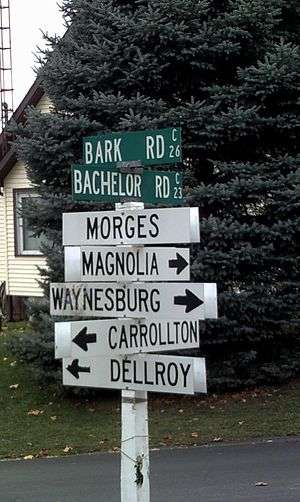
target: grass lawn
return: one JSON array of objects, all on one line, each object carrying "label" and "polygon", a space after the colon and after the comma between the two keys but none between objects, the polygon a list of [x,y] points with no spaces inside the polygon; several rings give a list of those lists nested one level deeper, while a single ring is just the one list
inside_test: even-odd
[{"label": "grass lawn", "polygon": [[[66,455],[85,452],[118,450],[120,443],[120,397],[118,393],[103,392],[95,401],[89,401],[63,395],[54,387],[42,388],[34,381],[28,368],[9,357],[4,348],[5,335],[0,337],[0,458],[15,458],[31,456]],[[151,447],[170,445],[202,444],[217,441],[235,441],[300,435],[300,380],[278,388],[266,388],[219,396],[215,395],[196,397],[157,395],[149,395],[150,436]]]}]

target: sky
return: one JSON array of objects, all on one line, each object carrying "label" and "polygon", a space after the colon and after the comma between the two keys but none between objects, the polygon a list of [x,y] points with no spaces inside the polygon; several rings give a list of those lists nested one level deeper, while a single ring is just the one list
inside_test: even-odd
[{"label": "sky", "polygon": [[[36,50],[36,46],[43,46],[42,34],[40,30],[46,31],[51,35],[64,33],[62,17],[57,4],[57,0],[10,0],[11,12],[11,22],[13,73],[14,101],[14,110],[18,106],[35,80],[35,74],[33,70],[35,63],[34,53]],[[3,5],[8,1],[3,0]]]}]

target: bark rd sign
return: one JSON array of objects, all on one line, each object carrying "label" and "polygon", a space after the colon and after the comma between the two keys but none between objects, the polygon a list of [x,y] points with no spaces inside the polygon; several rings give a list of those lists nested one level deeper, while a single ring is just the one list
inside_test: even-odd
[{"label": "bark rd sign", "polygon": [[88,165],[92,164],[103,167],[115,167],[117,163],[124,162],[140,161],[144,165],[174,164],[182,161],[181,142],[181,127],[156,130],[148,130],[129,132],[119,132],[83,138],[83,153],[84,163]]}]

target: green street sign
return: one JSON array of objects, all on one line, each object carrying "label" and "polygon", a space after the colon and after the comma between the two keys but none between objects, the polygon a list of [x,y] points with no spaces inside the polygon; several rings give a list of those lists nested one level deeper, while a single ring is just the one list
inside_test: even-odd
[{"label": "green street sign", "polygon": [[152,204],[180,205],[183,201],[182,186],[182,174],[178,172],[136,170],[142,172],[123,172],[119,169],[112,169],[105,167],[82,165],[73,165],[71,169],[72,171],[72,196],[74,201],[116,202],[135,201],[139,201]]},{"label": "green street sign", "polygon": [[121,162],[139,161],[144,165],[174,164],[182,161],[181,142],[181,128],[169,128],[157,130],[148,130],[129,132],[119,132],[88,137],[83,138],[83,156],[85,165],[94,165],[110,167],[114,167]]}]

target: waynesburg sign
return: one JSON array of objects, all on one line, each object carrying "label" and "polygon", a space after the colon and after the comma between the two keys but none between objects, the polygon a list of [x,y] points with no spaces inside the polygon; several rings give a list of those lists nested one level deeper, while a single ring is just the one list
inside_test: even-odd
[{"label": "waynesburg sign", "polygon": [[145,165],[175,164],[182,161],[181,144],[181,128],[169,128],[158,130],[148,130],[129,132],[119,132],[83,138],[83,151],[84,163],[88,165],[92,164],[100,166],[115,167],[118,163],[138,161]]},{"label": "waynesburg sign", "polygon": [[194,319],[217,318],[217,296],[216,283],[141,283],[137,282],[127,283],[86,283],[52,283],[50,293],[50,304],[51,314],[56,316],[119,317],[161,319]]}]

